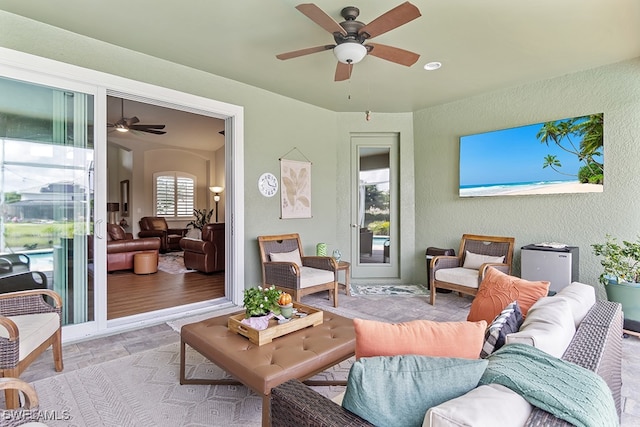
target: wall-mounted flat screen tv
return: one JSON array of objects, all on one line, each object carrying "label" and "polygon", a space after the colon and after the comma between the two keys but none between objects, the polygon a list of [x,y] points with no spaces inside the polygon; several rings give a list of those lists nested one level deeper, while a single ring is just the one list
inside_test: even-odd
[{"label": "wall-mounted flat screen tv", "polygon": [[546,122],[460,137],[460,172],[459,195],[464,197],[529,195],[572,193],[602,192],[604,180],[603,113],[595,114]]}]

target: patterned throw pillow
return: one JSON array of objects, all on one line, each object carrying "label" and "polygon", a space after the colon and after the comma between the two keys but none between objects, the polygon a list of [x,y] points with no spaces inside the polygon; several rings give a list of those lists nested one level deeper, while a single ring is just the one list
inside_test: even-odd
[{"label": "patterned throw pillow", "polygon": [[484,277],[476,295],[472,302],[467,320],[472,322],[481,320],[485,320],[488,324],[499,314],[506,305],[515,300],[517,301],[525,318],[529,309],[538,299],[547,295],[550,284],[550,281],[530,281],[506,274],[493,267],[489,267],[485,273]]},{"label": "patterned throw pillow", "polygon": [[513,301],[496,317],[487,329],[485,333],[485,339],[480,357],[485,358],[500,348],[505,344],[506,334],[517,333],[523,322],[523,316],[517,301]]}]

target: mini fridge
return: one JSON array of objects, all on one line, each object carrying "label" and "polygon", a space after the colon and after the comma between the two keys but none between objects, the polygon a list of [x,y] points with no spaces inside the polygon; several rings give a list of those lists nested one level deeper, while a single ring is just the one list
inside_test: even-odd
[{"label": "mini fridge", "polygon": [[571,283],[579,280],[579,248],[574,246],[554,247],[533,244],[521,247],[521,277],[526,280],[537,281],[544,280],[550,282],[550,291],[553,293],[557,292]]}]

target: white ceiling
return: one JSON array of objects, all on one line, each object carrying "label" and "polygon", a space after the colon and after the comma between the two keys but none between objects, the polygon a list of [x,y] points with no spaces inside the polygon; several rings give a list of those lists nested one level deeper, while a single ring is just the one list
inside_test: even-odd
[{"label": "white ceiling", "polygon": [[[336,61],[331,50],[285,61],[277,60],[275,54],[333,43],[331,35],[294,8],[301,0],[181,0],[109,0],[0,0],[1,9],[124,47],[242,82],[335,111],[408,112],[490,91],[640,57],[640,0],[412,0],[423,16],[373,40],[421,54],[419,61],[409,68],[369,56],[355,66],[351,81],[333,82]],[[402,2],[362,0],[354,4],[361,10],[359,21],[369,22]],[[316,0],[316,4],[339,22],[342,7],[352,5],[344,0]],[[429,73],[421,67],[428,61],[441,61],[443,68]],[[143,122],[156,119],[138,114]]]}]

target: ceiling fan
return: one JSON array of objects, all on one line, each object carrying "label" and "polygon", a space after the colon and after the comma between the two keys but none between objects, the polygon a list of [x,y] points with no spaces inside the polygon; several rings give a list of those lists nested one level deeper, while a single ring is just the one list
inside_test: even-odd
[{"label": "ceiling fan", "polygon": [[136,131],[159,135],[166,134],[166,131],[162,131],[165,127],[165,125],[160,125],[138,124],[141,121],[135,116],[131,118],[126,118],[124,115],[124,99],[121,99],[121,118],[113,124],[109,123],[108,122],[107,127],[113,128],[117,131],[121,132]]},{"label": "ceiling fan", "polygon": [[360,62],[367,54],[396,63],[407,66],[413,65],[419,58],[418,54],[403,49],[376,43],[365,43],[366,41],[403,25],[421,16],[419,9],[409,2],[405,2],[383,14],[369,23],[365,24],[356,20],[360,12],[357,7],[350,6],[342,9],[341,14],[345,21],[338,23],[331,17],[314,4],[310,3],[295,6],[299,11],[324,29],[332,34],[336,44],[318,46],[275,55],[278,59],[285,60],[332,49],[338,61],[334,81],[342,81],[350,78],[353,64]]}]

